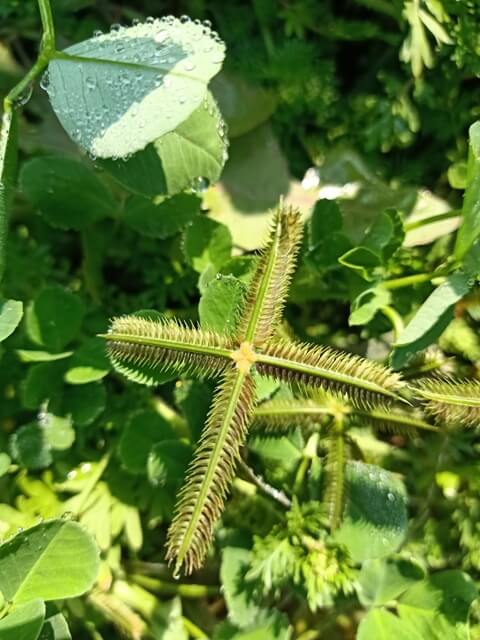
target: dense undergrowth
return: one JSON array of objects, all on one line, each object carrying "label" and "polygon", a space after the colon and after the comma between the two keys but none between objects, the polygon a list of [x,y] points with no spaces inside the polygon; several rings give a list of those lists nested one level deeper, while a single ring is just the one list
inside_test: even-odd
[{"label": "dense undergrowth", "polygon": [[291,640],[406,638],[410,640],[463,640],[480,638],[477,586],[480,578],[479,425],[480,302],[478,297],[480,213],[479,41],[480,7],[474,0],[236,1],[114,2],[4,0],[0,7],[0,92],[5,96],[0,141],[0,613],[0,640],[131,639]]}]

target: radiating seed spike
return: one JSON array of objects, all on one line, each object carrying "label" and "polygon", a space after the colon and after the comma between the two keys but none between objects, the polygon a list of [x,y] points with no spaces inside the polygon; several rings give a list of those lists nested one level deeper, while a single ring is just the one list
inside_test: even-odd
[{"label": "radiating seed spike", "polygon": [[359,356],[336,351],[328,347],[320,347],[288,342],[281,340],[265,345],[262,353],[257,354],[256,367],[260,374],[274,377],[290,384],[304,385],[308,389],[319,387],[336,395],[345,396],[355,407],[366,409],[396,400],[402,402],[403,398],[398,393],[405,386],[399,375],[377,363],[370,363],[365,367],[365,360]]},{"label": "radiating seed spike", "polygon": [[274,215],[272,226],[268,240],[257,260],[257,265],[247,291],[245,304],[239,320],[238,338],[240,342],[248,342],[258,346],[264,344],[274,333],[280,321],[288,290],[295,266],[303,231],[303,227],[299,212],[291,208],[280,205]]},{"label": "radiating seed spike", "polygon": [[176,574],[183,567],[186,575],[201,567],[213,535],[214,527],[223,509],[225,499],[229,490],[246,436],[247,428],[255,405],[255,385],[251,376],[233,367],[225,373],[223,381],[216,394],[206,424],[187,474],[184,485],[180,491],[177,501],[174,518],[169,529],[166,558],[168,562],[174,564]]}]

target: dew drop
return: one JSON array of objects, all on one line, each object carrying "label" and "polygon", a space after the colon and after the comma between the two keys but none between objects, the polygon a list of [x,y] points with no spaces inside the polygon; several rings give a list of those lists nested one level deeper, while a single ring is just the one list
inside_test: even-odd
[{"label": "dew drop", "polygon": [[121,31],[122,27],[119,23],[115,23],[110,26],[110,32],[113,33],[117,33]]},{"label": "dew drop", "polygon": [[93,90],[97,87],[97,83],[96,79],[92,76],[87,76],[86,80],[85,81],[86,85],[89,90]]},{"label": "dew drop", "polygon": [[209,181],[206,177],[200,176],[193,180],[192,187],[193,191],[196,193],[202,193],[208,189],[209,185]]},{"label": "dew drop", "polygon": [[42,76],[40,82],[40,86],[43,90],[47,91],[49,87],[50,81],[49,74],[47,70]]},{"label": "dew drop", "polygon": [[392,492],[388,492],[387,497],[387,499],[391,502],[393,502],[395,499],[395,497],[393,493]]},{"label": "dew drop", "polygon": [[146,23],[149,24],[153,24],[155,21],[154,17],[150,16],[147,16],[145,20]]}]

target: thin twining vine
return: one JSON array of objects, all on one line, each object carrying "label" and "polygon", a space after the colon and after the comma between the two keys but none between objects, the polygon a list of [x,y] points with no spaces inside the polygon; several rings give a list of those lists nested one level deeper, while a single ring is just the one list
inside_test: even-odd
[{"label": "thin twining vine", "polygon": [[[270,235],[257,260],[253,275],[244,298],[238,306],[238,316],[234,331],[228,335],[203,330],[196,326],[183,324],[176,320],[151,320],[136,316],[125,316],[113,320],[108,334],[102,334],[108,342],[108,352],[115,367],[129,378],[144,384],[155,384],[165,373],[221,379],[212,403],[203,433],[179,494],[174,516],[167,538],[167,560],[175,565],[176,575],[183,568],[188,574],[202,565],[213,535],[215,523],[221,514],[256,407],[256,375],[267,376],[300,388],[320,388],[344,398],[359,412],[369,412],[381,409],[395,401],[407,407],[414,394],[398,374],[379,364],[357,356],[322,347],[281,339],[277,333],[301,241],[303,226],[298,212],[281,205],[274,215]],[[418,393],[427,401],[428,388],[420,387]],[[338,426],[336,442],[340,447],[339,433],[343,430]]]}]

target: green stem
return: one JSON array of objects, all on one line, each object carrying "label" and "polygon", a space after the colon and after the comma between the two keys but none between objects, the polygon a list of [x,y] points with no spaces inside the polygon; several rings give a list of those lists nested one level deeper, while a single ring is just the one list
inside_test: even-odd
[{"label": "green stem", "polygon": [[42,49],[43,51],[50,52],[55,49],[55,32],[52,12],[49,0],[38,0],[39,9],[43,28]]},{"label": "green stem", "polygon": [[393,328],[394,336],[394,342],[396,342],[404,329],[404,325],[401,315],[392,307],[387,305],[379,309],[388,319],[391,323]]},{"label": "green stem", "polygon": [[404,224],[404,229],[406,232],[411,231],[417,228],[446,220],[455,218],[460,216],[461,212],[458,210],[453,210],[417,220],[410,221]]},{"label": "green stem", "polygon": [[11,113],[16,102],[28,87],[43,71],[47,66],[53,55],[55,48],[55,34],[51,9],[49,0],[38,0],[38,4],[42,23],[43,32],[40,50],[39,54],[35,63],[22,79],[12,88],[3,101],[4,112]]},{"label": "green stem", "polygon": [[184,616],[182,616],[183,625],[188,634],[193,638],[202,639],[206,639],[208,640],[208,636],[196,625],[190,620]]},{"label": "green stem", "polygon": [[147,576],[136,574],[129,577],[129,579],[148,590],[159,595],[173,596],[178,595],[185,598],[194,599],[218,595],[219,593],[219,587],[199,584],[176,584]]},{"label": "green stem", "polygon": [[382,283],[382,286],[387,289],[392,290],[433,281],[435,279],[448,275],[449,271],[445,270],[435,273],[427,273],[415,274],[398,278],[387,280]]}]

